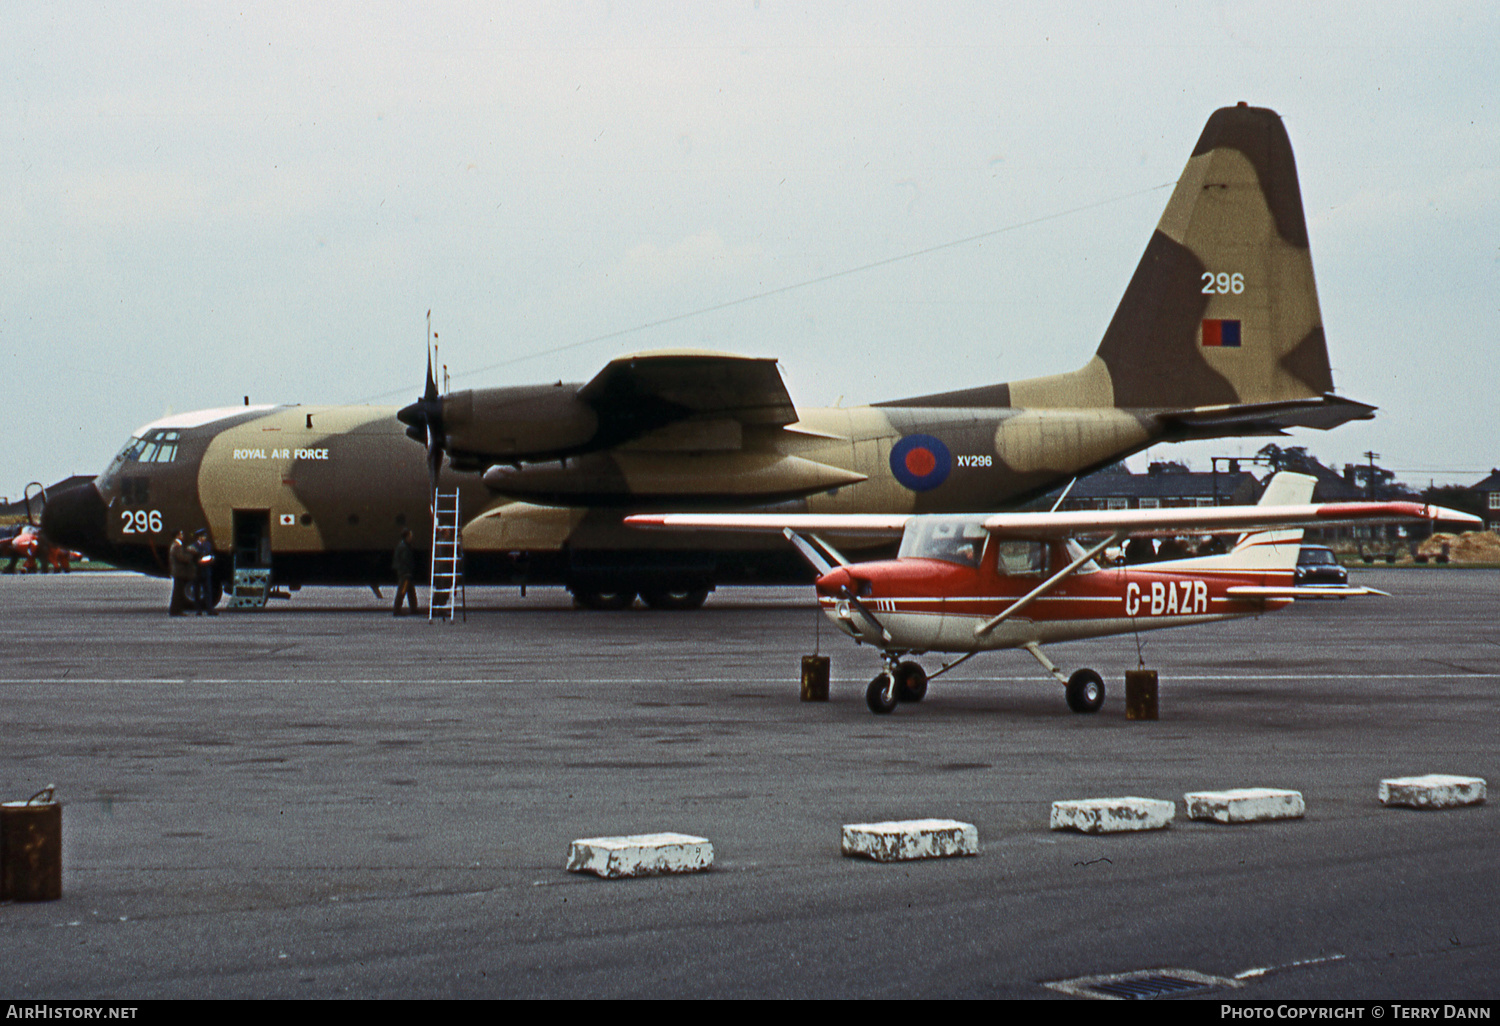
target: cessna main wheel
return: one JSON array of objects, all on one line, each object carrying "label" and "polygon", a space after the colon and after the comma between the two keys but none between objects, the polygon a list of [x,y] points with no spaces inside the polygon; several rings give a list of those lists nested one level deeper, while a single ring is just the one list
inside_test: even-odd
[{"label": "cessna main wheel", "polygon": [[899,702],[913,703],[919,702],[926,696],[928,679],[926,672],[920,664],[912,661],[900,663],[896,672],[896,697]]},{"label": "cessna main wheel", "polygon": [[1066,687],[1066,698],[1070,709],[1076,713],[1093,713],[1098,711],[1104,703],[1106,689],[1101,676],[1091,669],[1084,668],[1077,671],[1071,676]]},{"label": "cessna main wheel", "polygon": [[867,705],[873,713],[884,715],[893,712],[897,704],[896,693],[900,687],[890,687],[891,679],[889,674],[883,672],[874,678],[867,689],[866,695]]}]

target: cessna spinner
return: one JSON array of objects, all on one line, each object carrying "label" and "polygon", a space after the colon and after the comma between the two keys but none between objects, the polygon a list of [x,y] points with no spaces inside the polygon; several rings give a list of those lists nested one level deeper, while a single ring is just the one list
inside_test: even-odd
[{"label": "cessna spinner", "polygon": [[1240,105],[1211,115],[1094,356],[1077,371],[847,409],[799,409],[789,395],[773,360],[690,351],[652,352],[617,358],[588,382],[474,389],[440,394],[430,376],[422,397],[406,407],[233,407],[167,418],[141,428],[93,483],[48,503],[48,535],[93,557],[152,573],[164,573],[166,545],[176,530],[208,527],[220,560],[268,565],[280,585],[389,581],[389,552],[401,527],[429,536],[431,474],[446,491],[463,482],[461,515],[468,582],[565,584],[583,604],[693,606],[720,583],[791,583],[807,579],[802,563],[777,540],[726,533],[681,537],[646,536],[621,524],[633,510],[783,508],[806,513],[931,513],[1002,508],[1162,441],[1283,433],[1296,426],[1326,429],[1373,415],[1373,407],[1334,395],[1292,149],[1274,111]]},{"label": "cessna spinner", "polygon": [[[1352,586],[1293,586],[1303,527],[1359,523],[1445,520],[1479,524],[1480,518],[1443,508],[1406,502],[1358,502],[1309,505],[1315,478],[1283,472],[1272,479],[1259,505],[1205,508],[879,517],[667,514],[630,516],[634,526],[685,529],[780,531],[791,540],[818,572],[815,584],[820,608],[846,635],[879,649],[883,666],[865,693],[871,711],[883,714],[924,697],[929,678],[921,664],[905,656],[933,652],[963,654],[940,673],[984,650],[1023,649],[1064,686],[1073,712],[1095,713],[1105,701],[1105,683],[1095,670],[1083,667],[1067,677],[1042,650],[1042,644],[1228,620],[1282,609],[1298,598],[1386,593]],[[1109,566],[1098,556],[1133,535],[1226,533],[1245,532],[1229,552],[1127,566]],[[811,541],[800,532],[902,534],[897,559],[851,564],[816,534]]]}]

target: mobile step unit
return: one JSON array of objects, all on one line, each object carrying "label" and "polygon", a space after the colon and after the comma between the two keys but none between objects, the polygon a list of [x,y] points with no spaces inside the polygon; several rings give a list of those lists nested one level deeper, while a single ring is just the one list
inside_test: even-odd
[{"label": "mobile step unit", "polygon": [[466,621],[466,598],[463,579],[463,554],[461,534],[459,490],[449,492],[438,491],[434,493],[433,533],[431,551],[429,620],[441,619],[452,622],[456,612]]}]

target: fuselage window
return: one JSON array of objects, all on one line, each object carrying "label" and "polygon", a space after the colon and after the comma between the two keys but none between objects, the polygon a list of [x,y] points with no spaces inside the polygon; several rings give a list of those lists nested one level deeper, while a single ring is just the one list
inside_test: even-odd
[{"label": "fuselage window", "polygon": [[1034,541],[1005,540],[996,542],[997,552],[997,568],[1000,573],[1008,576],[1029,575],[1040,575],[1046,571],[1046,549],[1043,543]]}]

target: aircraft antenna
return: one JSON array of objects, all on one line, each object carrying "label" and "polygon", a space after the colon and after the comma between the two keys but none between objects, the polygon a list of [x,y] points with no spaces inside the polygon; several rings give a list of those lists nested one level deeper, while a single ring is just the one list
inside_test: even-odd
[{"label": "aircraft antenna", "polygon": [[[941,243],[733,299],[711,304],[692,310],[499,361],[466,371],[463,376],[472,376],[531,360],[592,345],[758,301],[950,249],[967,245],[993,237],[1061,219],[1172,187],[1177,184],[1176,179],[1154,186],[1038,216],[966,237]],[[364,402],[400,394],[403,389],[395,390],[365,397]]]}]

